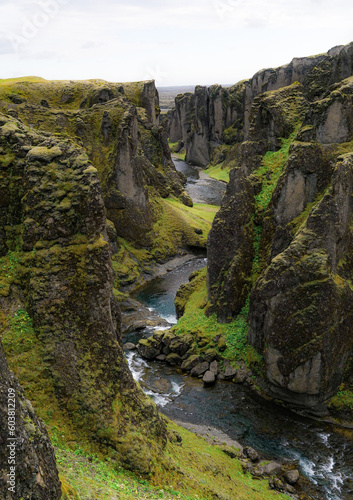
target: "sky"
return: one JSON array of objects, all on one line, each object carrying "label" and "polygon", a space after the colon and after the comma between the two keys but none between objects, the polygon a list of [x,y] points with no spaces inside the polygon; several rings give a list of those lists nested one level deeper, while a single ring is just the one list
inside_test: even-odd
[{"label": "sky", "polygon": [[158,86],[189,85],[233,84],[243,79],[249,78],[260,69],[279,66],[290,62],[293,57],[302,57],[326,52],[332,47],[353,41],[353,0],[240,0],[0,0],[0,79],[24,76],[40,76],[47,79],[85,79],[98,78],[116,82],[155,79]]}]

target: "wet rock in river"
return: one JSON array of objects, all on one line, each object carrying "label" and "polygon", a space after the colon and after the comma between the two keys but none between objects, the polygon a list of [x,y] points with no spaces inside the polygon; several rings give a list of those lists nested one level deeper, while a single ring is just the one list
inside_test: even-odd
[{"label": "wet rock in river", "polygon": [[207,362],[202,362],[195,366],[191,371],[191,376],[194,377],[198,377],[204,374],[209,368],[209,363]]},{"label": "wet rock in river", "polygon": [[234,382],[237,383],[244,383],[250,376],[251,378],[251,373],[248,368],[244,365],[243,364],[236,372],[234,378]]},{"label": "wet rock in river", "polygon": [[193,340],[192,336],[190,335],[189,335],[181,337],[177,337],[172,340],[169,345],[169,349],[174,353],[178,354],[179,356],[183,356],[190,348],[192,344]]},{"label": "wet rock in river", "polygon": [[182,359],[178,354],[174,353],[170,353],[166,358],[165,361],[169,364],[173,366],[178,365],[179,365],[182,363]]},{"label": "wet rock in river", "polygon": [[214,372],[210,370],[207,370],[203,377],[203,381],[206,385],[208,384],[212,384],[216,381],[216,377]]},{"label": "wet rock in river", "polygon": [[210,371],[212,371],[215,375],[216,377],[219,371],[218,366],[218,362],[216,361],[212,361],[210,364]]},{"label": "wet rock in river", "polygon": [[128,343],[125,343],[123,347],[125,351],[126,350],[135,350],[137,348],[135,344],[131,342],[126,342]]},{"label": "wet rock in river", "polygon": [[294,470],[290,470],[285,473],[285,478],[288,483],[292,485],[297,483],[300,477],[299,471],[296,469]]},{"label": "wet rock in river", "polygon": [[227,366],[226,367],[224,373],[224,377],[226,380],[230,380],[231,379],[236,375],[237,371],[235,368],[229,365]]},{"label": "wet rock in river", "polygon": [[141,339],[139,340],[139,344],[137,346],[138,351],[141,356],[142,357],[146,359],[151,360],[155,359],[160,353],[161,352],[161,348],[160,343],[159,343],[152,337],[151,337],[147,339]]},{"label": "wet rock in river", "polygon": [[186,371],[190,371],[199,364],[202,362],[201,357],[198,355],[192,355],[185,360],[184,360],[181,366],[181,369]]}]

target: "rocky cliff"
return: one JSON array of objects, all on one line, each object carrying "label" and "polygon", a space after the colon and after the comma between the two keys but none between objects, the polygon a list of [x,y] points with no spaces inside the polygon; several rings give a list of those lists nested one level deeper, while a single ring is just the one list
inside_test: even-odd
[{"label": "rocky cliff", "polygon": [[297,82],[282,88],[288,70],[298,81],[297,61],[281,69],[259,73],[257,80],[271,74],[271,86],[281,83],[281,88],[260,93],[252,101],[246,138],[240,148],[221,209],[217,215],[208,239],[208,296],[211,304],[209,311],[217,314],[219,321],[233,321],[250,301],[248,320],[248,342],[263,358],[261,387],[271,396],[302,408],[308,408],[318,413],[327,411],[322,404],[335,394],[343,382],[348,388],[352,379],[351,364],[353,352],[352,307],[352,226],[353,108],[352,95],[353,89],[352,66],[353,44],[333,49],[328,55],[306,60],[299,65],[305,73],[302,85]]},{"label": "rocky cliff", "polygon": [[127,84],[115,84],[97,80],[77,82],[73,81],[47,81],[39,79],[35,82],[17,81],[2,85],[0,89],[0,109],[14,117],[20,119],[31,128],[54,134],[66,134],[84,148],[91,162],[96,166],[104,197],[108,217],[114,224],[117,235],[143,247],[151,247],[153,238],[152,230],[157,218],[153,202],[156,198],[182,195],[182,199],[192,203],[184,191],[181,177],[178,175],[172,162],[165,132],[159,125],[159,106],[158,95],[153,81]]},{"label": "rocky cliff", "polygon": [[253,102],[256,96],[265,92],[279,89],[297,82],[303,84],[304,94],[311,100],[318,99],[323,96],[329,86],[351,76],[352,72],[353,50],[353,43],[346,46],[336,46],[324,54],[310,57],[294,58],[289,64],[274,69],[270,68],[259,71],[251,79],[242,81],[229,88],[223,88],[219,85],[214,85],[210,87],[196,87],[194,93],[189,93],[178,96],[175,101],[175,107],[169,114],[168,128],[171,142],[179,142],[181,147],[186,147],[186,161],[204,167],[210,163],[219,160],[215,152],[220,145],[229,145],[247,140],[250,130],[250,115]]},{"label": "rocky cliff", "polygon": [[37,417],[29,400],[25,397],[22,389],[8,367],[2,346],[0,343],[0,422],[1,426],[0,441],[0,489],[1,499],[10,500],[21,498],[35,498],[39,500],[55,500],[61,498],[61,488],[56,467],[54,451],[43,423]]},{"label": "rocky cliff", "polygon": [[[165,444],[165,426],[152,402],[134,382],[121,347],[119,309],[113,291],[113,277],[111,252],[108,238],[103,194],[96,169],[89,160],[84,149],[65,137],[47,133],[38,133],[15,118],[0,114],[0,159],[1,163],[0,184],[0,245],[1,261],[0,294],[2,298],[1,322],[3,343],[9,363],[40,415],[44,417],[49,428],[57,429],[59,420],[67,431],[80,440],[95,443],[100,447],[115,450],[115,459],[126,467],[144,474],[150,472],[154,459]],[[32,485],[34,492],[37,487],[35,480]]]}]

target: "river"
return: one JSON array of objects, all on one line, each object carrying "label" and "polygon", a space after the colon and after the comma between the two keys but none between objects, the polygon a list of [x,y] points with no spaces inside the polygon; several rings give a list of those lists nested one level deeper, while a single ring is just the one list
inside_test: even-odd
[{"label": "river", "polygon": [[172,159],[177,170],[183,173],[187,178],[187,182],[185,186],[186,191],[192,199],[194,203],[205,203],[220,206],[222,198],[226,188],[226,183],[214,179],[205,174],[202,169],[188,164],[185,162],[177,158]]},{"label": "river", "polygon": [[[129,365],[135,379],[139,381],[147,394],[153,398],[161,411],[172,419],[194,424],[210,426],[222,431],[242,444],[254,447],[264,456],[273,460],[297,460],[302,473],[318,486],[324,498],[328,500],[347,500],[353,498],[353,442],[342,433],[334,431],[331,426],[322,424],[303,418],[260,398],[246,387],[219,380],[214,386],[205,387],[201,381],[159,362],[147,362],[139,357],[136,351],[129,351],[127,355]],[[137,298],[147,306],[157,312],[172,324],[176,322],[174,299],[177,290],[181,284],[187,282],[191,272],[206,265],[206,258],[195,257],[184,265],[151,282],[142,290]],[[151,335],[151,328],[144,331],[134,332],[124,338],[124,342],[128,341],[137,342],[139,338]],[[205,200],[205,191],[203,187],[201,199]]]}]

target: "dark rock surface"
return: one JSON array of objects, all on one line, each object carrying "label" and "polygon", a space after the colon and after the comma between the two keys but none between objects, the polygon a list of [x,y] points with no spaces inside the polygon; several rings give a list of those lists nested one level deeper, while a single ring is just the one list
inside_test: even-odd
[{"label": "dark rock surface", "polygon": [[[240,147],[221,208],[216,217],[208,241],[208,294],[211,305],[208,311],[217,313],[219,321],[229,322],[248,307],[250,294],[248,342],[263,358],[263,380],[259,382],[263,390],[273,397],[322,416],[328,411],[323,403],[336,393],[341,383],[350,380],[353,350],[352,309],[353,305],[352,276],[352,217],[353,117],[352,113],[353,65],[353,44],[336,48],[326,55],[294,61],[289,66],[260,72],[251,81],[252,96],[244,118],[246,140]],[[249,376],[237,370],[238,381],[245,381]]]},{"label": "dark rock surface", "polygon": [[[30,402],[26,398],[22,389],[8,367],[3,349],[0,342],[0,495],[3,500],[11,500],[19,498],[34,498],[40,500],[55,500],[61,498],[61,485],[59,480],[54,451],[45,428],[43,424],[37,417]],[[9,424],[14,427],[13,433],[14,439],[10,433]]]},{"label": "dark rock surface", "polygon": [[[169,135],[173,143],[179,141],[187,150],[186,161],[204,167],[209,163],[216,147],[222,144],[234,144],[249,139],[250,130],[251,112],[254,99],[261,94],[289,86],[296,82],[303,85],[305,96],[310,100],[322,98],[329,87],[334,84],[352,76],[353,60],[353,43],[344,46],[334,47],[325,54],[316,56],[295,58],[288,64],[274,69],[270,68],[259,71],[252,78],[243,81],[229,88],[223,88],[217,84],[210,87],[196,87],[194,93],[188,93],[178,96],[175,101],[175,109],[169,112]],[[337,114],[337,103],[331,114]]]},{"label": "dark rock surface", "polygon": [[[38,355],[47,371],[47,375],[60,407],[64,409],[73,426],[86,433],[88,438],[105,443],[119,450],[125,466],[147,474],[151,465],[151,455],[137,461],[132,458],[136,451],[133,446],[150,448],[147,436],[163,446],[165,442],[165,427],[154,405],[136,385],[129,370],[122,348],[120,333],[120,311],[113,293],[113,277],[110,246],[103,236],[106,232],[106,218],[102,192],[96,170],[89,161],[84,150],[68,139],[39,134],[25,126],[19,121],[0,114],[0,144],[2,156],[9,160],[2,164],[0,183],[2,193],[7,193],[2,199],[0,209],[0,254],[5,255],[10,251],[19,264],[16,281],[12,276],[12,287],[19,287],[23,296],[24,305],[31,319],[38,339]],[[126,412],[135,411],[135,424],[129,425],[112,404],[114,400],[119,401]],[[142,440],[134,441],[131,437],[145,426],[149,427]],[[11,291],[1,288],[1,295],[10,297]],[[123,436],[128,434],[132,435],[126,442]]]},{"label": "dark rock surface", "polygon": [[341,382],[353,347],[352,332],[353,292],[350,285],[352,268],[350,264],[353,238],[351,230],[353,208],[352,204],[353,184],[353,154],[339,158],[332,181],[332,185],[287,249],[273,259],[270,265],[257,282],[251,296],[249,342],[265,355],[266,375],[273,393],[286,400],[309,406],[314,406],[332,396]]},{"label": "dark rock surface", "polygon": [[212,304],[212,311],[216,312],[219,320],[223,322],[228,321],[235,315],[240,312],[249,293],[249,284],[248,277],[251,271],[254,254],[253,237],[253,225],[252,214],[254,210],[253,205],[253,195],[252,188],[242,169],[232,170],[226,193],[223,199],[222,206],[215,218],[208,240],[208,276],[207,280],[209,298]]}]

